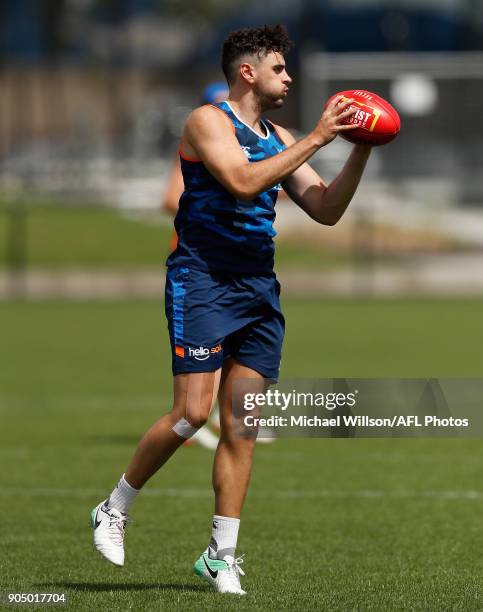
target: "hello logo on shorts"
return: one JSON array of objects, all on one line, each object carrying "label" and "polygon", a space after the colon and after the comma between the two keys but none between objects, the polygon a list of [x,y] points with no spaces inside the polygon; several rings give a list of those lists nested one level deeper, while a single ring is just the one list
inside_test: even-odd
[{"label": "hello logo on shorts", "polygon": [[187,351],[183,348],[177,346],[175,351],[177,356],[182,357],[192,357],[199,361],[203,361],[207,359],[211,356],[215,356],[217,354],[222,351],[222,346],[223,345],[219,344],[215,346],[210,348],[200,346],[195,348],[193,347],[188,347]]}]

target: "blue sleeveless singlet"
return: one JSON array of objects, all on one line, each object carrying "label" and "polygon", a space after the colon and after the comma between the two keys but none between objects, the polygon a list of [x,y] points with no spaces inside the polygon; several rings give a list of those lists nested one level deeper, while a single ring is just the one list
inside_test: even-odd
[{"label": "blue sleeveless singlet", "polygon": [[[211,175],[201,161],[190,160],[181,156],[181,167],[185,188],[179,203],[179,210],[175,219],[175,226],[178,236],[178,245],[167,261],[167,266],[182,266],[200,270],[245,275],[264,274],[271,273],[273,269],[274,247],[273,238],[276,234],[273,225],[275,217],[275,205],[281,185],[275,185],[248,201],[240,200],[233,195]],[[266,134],[261,136],[241,120],[235,113],[227,101],[213,105],[227,115],[234,127],[234,131],[241,148],[251,164],[282,152],[286,147],[273,126],[267,119],[261,120]]]}]

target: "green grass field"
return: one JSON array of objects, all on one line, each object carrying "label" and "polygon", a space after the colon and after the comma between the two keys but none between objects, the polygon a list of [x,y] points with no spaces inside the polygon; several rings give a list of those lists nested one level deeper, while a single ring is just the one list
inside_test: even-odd
[{"label": "green grass field", "polygon": [[[115,210],[94,205],[88,206],[84,203],[78,206],[62,207],[47,204],[27,207],[25,221],[25,259],[30,267],[57,270],[73,267],[88,269],[103,268],[119,268],[154,267],[164,265],[172,235],[172,227],[169,218],[153,215],[146,219],[123,215]],[[291,239],[277,240],[277,268],[298,268],[313,270],[344,266],[352,263],[350,254],[337,254],[325,249],[322,238],[319,244],[307,243],[295,236]],[[0,206],[0,269],[7,265],[7,248],[10,218],[6,206]],[[320,227],[321,238],[328,229]]]},{"label": "green grass field", "polygon": [[[88,518],[90,509],[109,491],[125,466],[140,435],[170,404],[169,356],[162,304],[148,302],[92,304],[0,304],[2,332],[1,355],[0,502],[2,509],[0,573],[0,590],[69,593],[71,609],[282,610],[474,610],[483,608],[483,455],[480,440],[405,439],[365,440],[286,439],[257,447],[254,474],[242,521],[238,553],[245,552],[247,598],[239,599],[215,594],[192,573],[192,564],[209,539],[212,498],[210,487],[211,452],[195,447],[183,448],[149,484],[135,506],[127,537],[127,564],[122,570],[105,564],[92,549]],[[377,376],[482,376],[481,301],[296,301],[285,302],[288,329],[283,360],[284,377]]]}]

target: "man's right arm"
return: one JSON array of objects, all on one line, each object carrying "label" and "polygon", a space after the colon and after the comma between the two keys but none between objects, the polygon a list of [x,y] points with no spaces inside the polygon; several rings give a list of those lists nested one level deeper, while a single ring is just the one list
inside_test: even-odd
[{"label": "man's right arm", "polygon": [[210,106],[206,106],[196,109],[189,117],[182,140],[182,151],[190,157],[195,156],[202,161],[210,173],[236,197],[243,200],[249,200],[276,184],[283,181],[314,154],[318,149],[332,141],[339,132],[357,127],[352,125],[341,125],[343,120],[353,114],[354,110],[346,110],[351,101],[340,103],[338,98],[328,107],[312,132],[304,138],[273,157],[253,163],[249,162],[243,153],[235,136],[232,125],[227,116],[225,121],[220,121],[220,111]]}]

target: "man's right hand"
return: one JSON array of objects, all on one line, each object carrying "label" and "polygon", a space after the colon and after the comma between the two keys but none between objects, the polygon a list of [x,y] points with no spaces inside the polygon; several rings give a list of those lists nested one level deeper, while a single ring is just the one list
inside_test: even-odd
[{"label": "man's right hand", "polygon": [[344,100],[344,96],[341,95],[330,102],[325,110],[312,133],[315,141],[319,147],[325,146],[335,139],[340,132],[352,130],[358,127],[358,124],[352,124],[346,125],[342,123],[356,112],[356,108],[349,108],[354,100],[352,99]]}]

